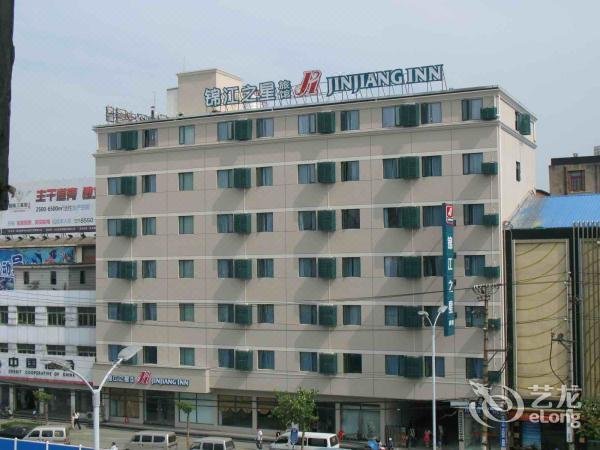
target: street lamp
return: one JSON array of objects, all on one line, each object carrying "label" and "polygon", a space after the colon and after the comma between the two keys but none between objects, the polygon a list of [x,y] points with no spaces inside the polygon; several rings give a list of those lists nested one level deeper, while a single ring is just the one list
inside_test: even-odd
[{"label": "street lamp", "polygon": [[65,361],[57,360],[51,360],[47,359],[42,361],[55,367],[72,373],[81,379],[92,392],[93,408],[94,443],[94,450],[100,450],[100,407],[101,391],[109,376],[122,362],[127,361],[134,357],[142,348],[139,346],[128,346],[120,351],[118,354],[117,359],[105,375],[98,387],[94,388],[86,379],[86,378],[69,366],[65,364]]},{"label": "street lamp", "polygon": [[437,450],[437,435],[436,402],[436,353],[435,340],[436,336],[435,327],[440,316],[447,311],[448,307],[449,306],[443,305],[438,308],[436,316],[432,324],[428,311],[423,310],[419,311],[418,314],[425,317],[431,326],[432,332],[432,401],[433,441],[433,450]]}]

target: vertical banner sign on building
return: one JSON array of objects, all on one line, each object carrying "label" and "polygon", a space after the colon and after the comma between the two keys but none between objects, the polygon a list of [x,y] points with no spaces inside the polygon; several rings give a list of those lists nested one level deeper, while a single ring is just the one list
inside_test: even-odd
[{"label": "vertical banner sign on building", "polygon": [[443,291],[444,301],[444,305],[448,307],[445,313],[444,320],[444,336],[450,336],[454,335],[455,329],[454,300],[454,253],[453,236],[454,222],[453,205],[444,203],[443,206],[445,216],[442,225],[443,257],[443,279],[444,287]]}]

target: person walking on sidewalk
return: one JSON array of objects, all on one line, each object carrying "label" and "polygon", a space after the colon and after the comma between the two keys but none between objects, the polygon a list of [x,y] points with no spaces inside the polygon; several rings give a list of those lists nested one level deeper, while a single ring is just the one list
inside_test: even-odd
[{"label": "person walking on sidewalk", "polygon": [[76,410],[73,417],[74,418],[73,423],[74,421],[73,429],[74,429],[76,425],[80,431],[81,430],[80,417],[79,413]]},{"label": "person walking on sidewalk", "polygon": [[431,433],[430,429],[426,429],[424,433],[423,439],[425,446],[425,447],[429,448],[431,443]]},{"label": "person walking on sidewalk", "polygon": [[257,429],[256,440],[256,446],[258,450],[261,450],[262,448],[263,437],[263,433],[261,429],[259,428]]}]

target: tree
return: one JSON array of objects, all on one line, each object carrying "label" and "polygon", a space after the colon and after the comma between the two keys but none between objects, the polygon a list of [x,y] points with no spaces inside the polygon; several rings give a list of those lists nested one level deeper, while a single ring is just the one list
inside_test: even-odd
[{"label": "tree", "polygon": [[194,410],[194,405],[188,402],[179,400],[181,401],[176,401],[176,405],[179,411],[183,412],[186,416],[186,449],[190,449],[190,442],[189,417],[190,413]]},{"label": "tree", "polygon": [[589,440],[600,440],[600,397],[595,399],[587,399],[582,401],[582,406],[580,411],[581,415],[581,424],[580,433]]},{"label": "tree", "polygon": [[295,393],[279,392],[276,394],[277,404],[274,408],[271,415],[279,422],[283,429],[293,424],[297,424],[302,432],[301,443],[301,450],[303,450],[304,438],[305,431],[317,420],[315,399],[318,392],[314,389],[310,390],[299,388]]},{"label": "tree", "polygon": [[38,403],[42,403],[44,406],[44,415],[46,424],[48,424],[48,402],[54,398],[53,395],[50,394],[42,390],[36,390],[38,391],[34,391],[33,395],[36,400]]}]

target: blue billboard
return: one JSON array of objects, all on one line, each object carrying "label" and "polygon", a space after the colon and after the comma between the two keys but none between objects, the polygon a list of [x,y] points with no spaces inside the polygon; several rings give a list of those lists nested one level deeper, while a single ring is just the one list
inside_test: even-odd
[{"label": "blue billboard", "polygon": [[6,248],[0,249],[0,290],[10,290],[14,289],[14,276],[13,267],[19,265],[42,265],[65,264],[71,264],[75,262],[75,247],[34,247],[30,248]]}]

